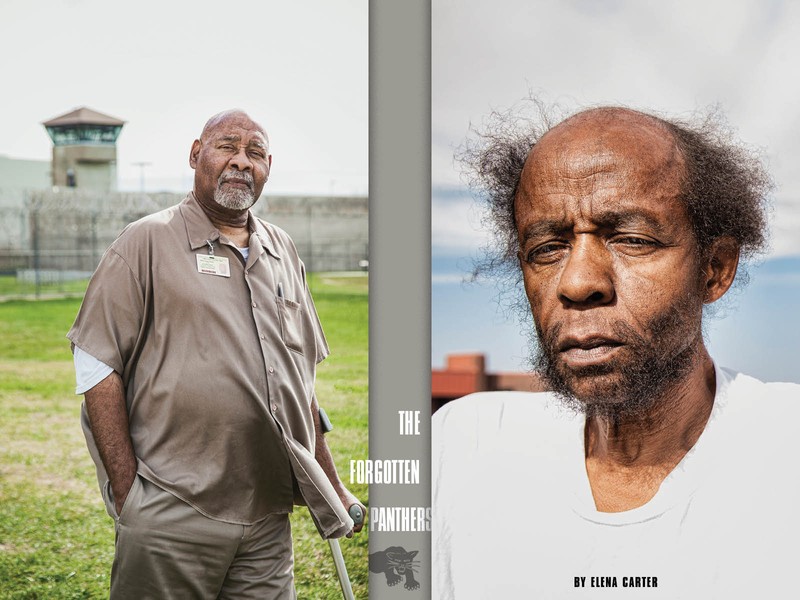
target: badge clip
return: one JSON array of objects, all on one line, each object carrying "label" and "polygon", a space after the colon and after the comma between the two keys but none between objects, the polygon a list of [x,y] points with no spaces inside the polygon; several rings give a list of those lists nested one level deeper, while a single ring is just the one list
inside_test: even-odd
[{"label": "badge clip", "polygon": [[208,255],[196,254],[197,268],[198,272],[202,274],[214,275],[229,278],[230,272],[229,259],[226,257],[216,257],[214,254],[214,246],[212,240],[206,240],[208,247]]}]

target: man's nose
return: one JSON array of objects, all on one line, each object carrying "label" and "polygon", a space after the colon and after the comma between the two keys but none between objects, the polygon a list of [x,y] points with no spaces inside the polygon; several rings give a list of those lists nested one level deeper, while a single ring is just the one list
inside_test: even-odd
[{"label": "man's nose", "polygon": [[252,170],[253,165],[247,153],[247,149],[241,146],[238,151],[233,155],[229,161],[229,165],[234,168],[241,171]]},{"label": "man's nose", "polygon": [[560,276],[557,292],[560,300],[566,304],[577,307],[588,307],[607,304],[614,300],[615,292],[611,261],[607,248],[600,240],[577,239],[574,243]]}]

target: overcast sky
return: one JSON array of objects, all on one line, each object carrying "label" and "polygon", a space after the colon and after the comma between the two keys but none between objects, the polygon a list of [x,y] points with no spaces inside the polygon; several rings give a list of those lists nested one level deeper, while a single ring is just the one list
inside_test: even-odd
[{"label": "overcast sky", "polygon": [[84,105],[127,121],[118,140],[118,173],[122,189],[139,189],[139,162],[153,163],[145,171],[147,189],[183,191],[191,187],[192,173],[188,166],[188,149],[210,115],[232,107],[244,108],[267,128],[272,141],[273,170],[267,192],[367,194],[368,162],[368,41],[367,0],[305,0],[299,3],[274,0],[243,0],[229,4],[200,0],[113,2],[98,0],[3,0],[0,9],[0,72],[4,92],[0,117],[0,155],[50,161],[51,143],[41,122]]},{"label": "overcast sky", "polygon": [[[432,0],[432,113],[433,363],[440,366],[447,351],[488,350],[494,368],[519,368],[527,345],[516,323],[504,321],[492,301],[492,289],[459,285],[478,247],[486,238],[474,202],[460,187],[459,173],[453,166],[453,151],[468,135],[470,123],[479,125],[491,110],[510,108],[531,92],[568,110],[615,103],[681,117],[718,103],[741,139],[763,151],[776,182],[772,251],[762,270],[755,273],[752,288],[737,300],[741,308],[735,317],[711,325],[711,345],[726,358],[753,352],[751,337],[774,347],[773,338],[783,345],[779,376],[768,362],[775,361],[773,354],[756,356],[771,377],[798,378],[796,351],[798,297],[800,293],[800,169],[800,79],[796,74],[800,58],[800,3],[776,0],[689,1],[571,0],[550,2],[530,0]],[[775,332],[763,329],[777,325],[754,317],[762,311],[783,320]],[[778,305],[794,313],[776,313]]]}]

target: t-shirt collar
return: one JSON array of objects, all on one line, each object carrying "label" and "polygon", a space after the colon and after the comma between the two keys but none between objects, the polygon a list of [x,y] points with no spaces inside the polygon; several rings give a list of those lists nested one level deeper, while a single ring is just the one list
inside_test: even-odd
[{"label": "t-shirt collar", "polygon": [[708,471],[713,467],[713,461],[710,465],[708,446],[713,446],[719,429],[717,422],[721,413],[725,410],[728,400],[728,389],[733,379],[732,375],[711,359],[715,370],[716,386],[714,404],[706,426],[698,439],[676,467],[668,474],[653,498],[640,507],[617,513],[604,513],[596,510],[585,468],[585,451],[584,444],[585,418],[575,420],[577,424],[574,433],[576,442],[575,447],[581,449],[572,457],[572,477],[573,487],[569,500],[572,510],[586,520],[605,525],[620,526],[643,522],[659,517],[673,508],[677,503],[688,498],[704,480]]}]

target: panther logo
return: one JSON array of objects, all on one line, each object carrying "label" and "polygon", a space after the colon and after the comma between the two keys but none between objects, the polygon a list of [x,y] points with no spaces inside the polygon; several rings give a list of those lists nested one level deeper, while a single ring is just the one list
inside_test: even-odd
[{"label": "panther logo", "polygon": [[415,561],[414,557],[418,554],[417,550],[408,552],[402,547],[389,547],[385,550],[369,554],[369,570],[374,573],[384,573],[388,586],[395,586],[405,577],[404,589],[409,590],[419,589],[420,585],[414,578],[414,573],[419,565],[419,561]]}]

